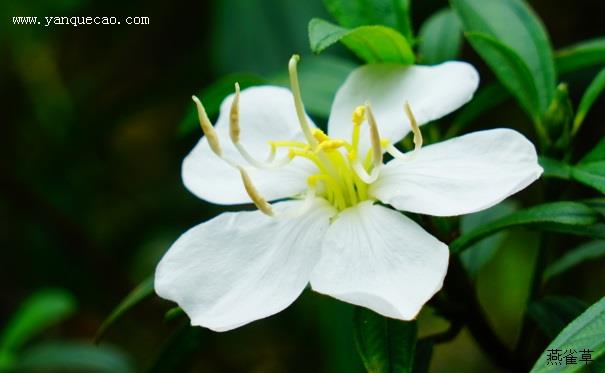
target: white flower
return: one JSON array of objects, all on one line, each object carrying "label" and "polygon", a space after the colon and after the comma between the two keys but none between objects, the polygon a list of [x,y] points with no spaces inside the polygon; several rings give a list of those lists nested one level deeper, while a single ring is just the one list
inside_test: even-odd
[{"label": "white flower", "polygon": [[[200,119],[205,135],[183,162],[182,177],[187,188],[202,199],[219,204],[255,203],[259,210],[222,214],[187,231],[172,246],[159,263],[155,277],[155,290],[161,297],[177,302],[193,323],[218,331],[229,330],[276,313],[290,305],[309,283],[314,290],[396,319],[412,320],[424,304],[441,288],[448,264],[448,248],[413,221],[397,211],[376,203],[381,202],[400,210],[439,216],[461,215],[488,208],[533,182],[542,174],[534,146],[522,135],[510,129],[497,129],[477,132],[424,147],[418,126],[452,112],[471,99],[478,84],[478,74],[471,65],[460,62],[449,62],[436,66],[365,65],[352,72],[335,97],[326,135],[315,127],[304,112],[296,72],[296,55],[289,65],[292,90],[270,86],[250,88],[224,99],[217,125],[213,128],[198,100]],[[393,146],[410,131],[414,130],[416,150],[403,154]],[[384,150],[394,158],[383,165]],[[267,201],[290,198],[270,205]]]}]

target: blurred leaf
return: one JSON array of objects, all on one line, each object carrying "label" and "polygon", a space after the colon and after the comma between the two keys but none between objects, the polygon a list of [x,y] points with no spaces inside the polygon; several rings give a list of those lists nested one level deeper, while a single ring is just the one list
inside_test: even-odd
[{"label": "blurred leaf", "polygon": [[592,149],[580,160],[579,164],[586,164],[605,160],[605,137],[603,137],[596,146]]},{"label": "blurred leaf", "polygon": [[596,212],[583,204],[575,202],[553,202],[531,207],[527,209],[518,211],[507,216],[486,224],[467,233],[462,235],[450,244],[450,249],[452,253],[460,253],[471,245],[480,240],[504,229],[523,226],[543,228],[549,230],[568,233],[575,230],[580,234],[590,234],[594,232],[587,230],[582,231],[582,226],[588,226],[596,222],[598,217]]},{"label": "blurred leaf", "polygon": [[412,372],[416,343],[417,327],[416,321],[404,321],[392,319],[379,315],[365,308],[355,307],[354,324],[355,337],[358,351],[368,372],[376,373],[381,372]]},{"label": "blurred leaf", "polygon": [[564,371],[567,372],[575,372],[584,370],[584,364],[572,365],[547,365],[549,350],[557,349],[562,351],[571,349],[575,350],[588,349],[592,351],[591,356],[594,361],[605,354],[605,297],[601,299],[563,329],[563,330],[549,345],[545,350],[532,368],[531,373],[552,372]]},{"label": "blurred leaf", "polygon": [[596,240],[581,245],[569,251],[563,256],[548,266],[543,273],[543,277],[544,281],[548,281],[553,277],[558,275],[566,271],[583,262],[601,257],[601,256],[605,255],[605,241],[601,240]]},{"label": "blurred leaf", "polygon": [[539,156],[539,164],[543,167],[544,171],[542,177],[551,177],[564,179],[569,180],[571,176],[571,170],[572,166],[557,160],[543,156]]},{"label": "blurred leaf", "polygon": [[583,158],[581,159],[579,163],[572,168],[572,177],[576,180],[584,184],[594,188],[605,194],[605,138],[602,138],[600,142]]},{"label": "blurred leaf", "polygon": [[46,372],[50,371],[71,372],[106,372],[111,373],[134,372],[131,362],[125,354],[114,348],[107,346],[93,346],[88,344],[72,342],[56,342],[37,345],[24,352],[20,357],[18,362],[15,367],[20,371],[33,371]]},{"label": "blurred leaf", "polygon": [[[235,92],[234,84],[238,81],[242,90],[248,87],[259,85],[266,84],[266,80],[259,76],[251,74],[233,74],[222,77],[202,90],[198,96],[203,103],[207,113],[210,118],[216,117],[219,113],[220,109],[220,105],[225,98]],[[180,134],[188,134],[195,130],[199,130],[199,126],[197,112],[193,102],[190,102],[184,118],[180,124],[178,130]],[[201,136],[201,129],[199,131]]]},{"label": "blurred leaf", "polygon": [[510,96],[508,92],[499,82],[495,82],[486,85],[480,88],[473,97],[472,101],[459,110],[454,118],[451,126],[447,132],[446,138],[450,138],[462,133],[465,128],[474,120],[482,114],[502,103]]},{"label": "blurred leaf", "polygon": [[553,98],[544,116],[543,122],[549,137],[553,142],[556,148],[561,150],[564,154],[568,149],[571,141],[571,132],[573,116],[573,109],[567,85],[566,83],[560,83],[557,87]]},{"label": "blurred leaf", "polygon": [[527,310],[528,314],[543,332],[548,337],[552,339],[563,330],[563,328],[587,309],[588,305],[576,298],[560,296],[549,296],[530,303]]},{"label": "blurred leaf", "polygon": [[603,68],[597,75],[586,90],[578,106],[576,114],[573,125],[572,133],[575,134],[580,127],[588,112],[596,100],[605,88],[605,68]]},{"label": "blurred leaf", "polygon": [[115,321],[137,304],[149,296],[154,292],[154,276],[149,276],[127,295],[105,320],[99,328],[94,339],[97,344],[103,337],[110,326],[112,326]]},{"label": "blurred leaf", "polygon": [[336,20],[341,25],[348,28],[353,28],[366,25],[382,25],[397,29],[409,40],[411,41],[413,37],[410,16],[410,0],[324,0],[324,3],[329,12]]},{"label": "blurred leaf", "polygon": [[[525,2],[518,0],[452,0],[451,2],[463,25],[465,31],[473,33],[480,33],[491,37],[490,41],[471,43],[480,55],[485,59],[501,81],[513,94],[518,95],[507,81],[511,74],[503,73],[519,62],[512,62],[511,52],[516,55],[528,71],[538,95],[537,107],[528,112],[536,111],[541,114],[545,112],[553,97],[556,83],[556,77],[551,48],[547,33],[539,19]],[[504,69],[498,66],[498,59],[508,67]],[[499,48],[498,44],[503,44],[507,48]],[[521,78],[515,73],[516,80]],[[530,86],[524,83],[525,88]],[[534,96],[532,91],[529,96]]]},{"label": "blurred leaf", "polygon": [[420,339],[417,343],[412,372],[415,373],[428,373],[433,352],[433,342],[428,340],[424,340]]},{"label": "blurred leaf", "polygon": [[190,356],[198,350],[202,342],[202,333],[204,333],[204,329],[197,327],[191,327],[188,325],[183,325],[170,338],[163,347],[161,353],[154,360],[152,365],[144,371],[149,373],[178,372],[182,372],[187,371]]},{"label": "blurred leaf", "polygon": [[459,55],[462,39],[462,32],[460,22],[453,11],[449,8],[445,8],[435,13],[424,22],[419,31],[419,52],[422,63],[430,65],[456,59]]},{"label": "blurred leaf", "polygon": [[605,218],[605,198],[596,198],[594,199],[590,199],[579,201],[584,204],[585,204],[596,211]]},{"label": "blurred leaf", "polygon": [[72,315],[76,309],[76,304],[72,295],[64,290],[57,289],[41,290],[30,296],[20,307],[6,325],[0,336],[0,368],[9,362],[17,351],[21,347],[30,339],[45,329],[62,321]]},{"label": "blurred leaf", "polygon": [[584,41],[557,51],[555,60],[559,74],[571,72],[595,65],[605,64],[605,37],[601,37],[595,39]]},{"label": "blurred leaf", "polygon": [[185,315],[185,313],[181,308],[177,306],[170,309],[165,313],[164,318],[165,321],[172,321],[180,317]]},{"label": "blurred leaf", "polygon": [[[477,242],[461,254],[461,259],[471,277],[475,277],[480,269],[490,260],[497,249],[506,237],[506,232],[500,232]],[[482,225],[504,217],[511,214],[517,209],[517,205],[512,201],[504,201],[488,209],[475,213],[462,216],[460,222],[461,233],[465,234],[473,230],[478,228]]]},{"label": "blurred leaf", "polygon": [[308,26],[310,46],[312,51],[317,54],[321,53],[326,48],[340,41],[361,59],[368,63],[389,62],[404,64],[410,64],[414,63],[414,54],[408,42],[403,35],[391,28],[384,26],[362,26],[351,29],[344,28],[333,24],[321,19],[315,18],[310,21]]},{"label": "blurred leaf", "polygon": [[[356,65],[347,60],[330,56],[310,56],[301,61],[298,69],[300,82],[305,108],[308,113],[314,115],[324,118],[328,118],[330,113],[332,103],[336,92]],[[289,79],[287,71],[270,79],[269,83],[289,87]]]},{"label": "blurred leaf", "polygon": [[477,51],[490,66],[498,78],[502,85],[506,87],[512,95],[516,97],[519,103],[535,122],[541,114],[539,93],[531,72],[527,66],[513,50],[486,34],[482,34],[473,32],[466,32],[465,36]]}]

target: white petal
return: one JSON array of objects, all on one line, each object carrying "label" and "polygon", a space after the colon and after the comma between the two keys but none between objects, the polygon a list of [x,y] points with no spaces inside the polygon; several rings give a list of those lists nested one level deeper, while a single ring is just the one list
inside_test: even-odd
[{"label": "white petal", "polygon": [[543,170],[538,164],[535,146],[519,133],[509,129],[495,129],[472,133],[440,143],[423,147],[411,160],[393,160],[382,169],[379,178],[370,188],[370,193],[385,203],[390,204],[400,210],[439,216],[451,216],[475,212],[492,206],[529,185],[539,177]]},{"label": "white petal", "polygon": [[[192,325],[200,325],[216,331],[225,331],[274,314],[289,306],[301,293],[310,279],[310,274],[319,258],[321,241],[325,233],[334,210],[326,201],[317,198],[311,211],[298,218],[287,220],[268,217],[257,211],[251,212],[225,213],[188,231],[179,238],[160,261],[155,273],[155,290],[159,296],[177,302],[190,318]],[[301,201],[278,203],[276,207],[280,211],[301,208]]]},{"label": "white petal", "polygon": [[[268,140],[302,140],[303,138],[296,115],[291,92],[285,88],[269,86],[247,88],[240,93],[240,114],[241,142],[254,157],[260,160],[266,160],[270,150]],[[243,186],[238,170],[230,166],[213,153],[204,136],[183,162],[182,171],[183,182],[188,189],[202,199],[219,204],[235,204],[251,202]],[[297,159],[289,165],[276,170],[262,170],[246,167],[257,189],[266,199],[271,200],[289,197],[306,190],[306,177],[315,170],[313,165],[301,159]],[[223,101],[215,128],[220,140],[221,146],[226,156],[241,165],[247,165],[229,139],[229,117],[233,94]],[[286,150],[282,149],[276,158],[284,155]]]},{"label": "white petal", "polygon": [[[404,103],[408,101],[419,125],[439,118],[457,109],[471,99],[479,83],[478,72],[468,63],[453,61],[434,66],[407,66],[384,64],[371,64],[360,67],[353,71],[338,91],[334,100],[328,126],[330,136],[349,140],[351,136],[352,123],[351,118],[354,109],[369,100],[377,121],[381,138],[388,138],[393,144],[402,139],[411,129],[408,119],[404,113]],[[368,126],[364,124],[360,142],[362,149],[369,149],[369,137]]]},{"label": "white petal", "polygon": [[441,288],[447,269],[449,252],[447,246],[436,239],[411,220],[398,212],[381,206],[375,205],[368,201],[346,210],[342,211],[330,227],[322,245],[322,256],[311,277],[311,285],[314,290],[347,302],[369,308],[385,316],[406,320],[413,319],[424,304]]}]

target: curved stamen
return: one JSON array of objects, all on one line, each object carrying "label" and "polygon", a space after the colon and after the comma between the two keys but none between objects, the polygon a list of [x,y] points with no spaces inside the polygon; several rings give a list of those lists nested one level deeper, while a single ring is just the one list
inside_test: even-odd
[{"label": "curved stamen", "polygon": [[200,100],[193,94],[192,99],[196,104],[198,115],[198,119],[201,126],[203,132],[206,137],[210,147],[213,152],[220,157],[222,157],[222,151],[218,137],[208,117],[204,107]]},{"label": "curved stamen", "polygon": [[311,128],[307,120],[302,100],[297,71],[297,64],[300,58],[300,55],[293,55],[290,60],[288,65],[290,82],[291,89],[294,97],[294,102],[299,123],[304,134],[310,146],[314,150],[318,143],[312,135]]},{"label": "curved stamen", "polygon": [[369,103],[366,101],[366,109],[368,121],[370,128],[371,141],[372,149],[372,157],[374,168],[375,169],[379,168],[382,164],[383,160],[383,156],[381,144],[380,137],[377,124]]},{"label": "curved stamen", "polygon": [[245,148],[240,142],[240,136],[241,130],[239,124],[239,112],[240,90],[239,84],[236,81],[235,86],[235,94],[231,106],[229,119],[230,129],[229,133],[231,141],[243,158],[251,165],[257,168],[264,169],[272,169],[281,167],[287,164],[291,161],[291,158],[287,156],[277,161],[274,160],[275,157],[274,146],[269,156],[269,162],[264,162],[256,160]]},{"label": "curved stamen", "polygon": [[414,152],[418,151],[422,147],[423,141],[422,134],[420,130],[414,115],[408,101],[406,101],[404,107],[405,112],[410,122],[411,127],[414,135],[413,141],[415,146]]},{"label": "curved stamen", "polygon": [[243,167],[239,166],[238,168],[246,191],[249,196],[254,204],[260,211],[269,216],[274,216],[273,210],[271,204],[266,201],[260,194],[253,184],[251,179],[248,174]]}]

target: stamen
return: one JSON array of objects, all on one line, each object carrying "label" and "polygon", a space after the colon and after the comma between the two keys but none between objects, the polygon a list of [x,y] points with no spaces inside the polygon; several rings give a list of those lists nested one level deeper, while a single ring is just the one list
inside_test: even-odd
[{"label": "stamen", "polygon": [[406,114],[410,122],[414,136],[413,141],[415,146],[414,151],[418,150],[422,147],[423,141],[422,134],[420,130],[414,115],[408,102],[406,100],[404,108]]},{"label": "stamen", "polygon": [[316,152],[323,151],[332,151],[337,149],[345,145],[347,143],[343,140],[337,139],[333,140],[325,140],[320,143],[316,151]]},{"label": "stamen", "polygon": [[245,148],[240,142],[240,136],[241,130],[239,124],[239,111],[240,89],[239,85],[236,81],[235,86],[235,94],[230,111],[230,139],[242,157],[251,165],[257,168],[266,169],[272,169],[281,167],[289,163],[291,159],[289,157],[285,157],[277,161],[274,161],[275,153],[275,149],[273,146],[267,162],[257,161]]},{"label": "stamen", "polygon": [[294,98],[294,102],[299,122],[302,130],[307,140],[313,149],[316,149],[317,143],[311,132],[311,127],[308,122],[306,118],[304,107],[302,100],[299,84],[297,70],[297,64],[300,58],[300,55],[293,55],[289,62],[289,71],[290,83],[292,91]]},{"label": "stamen", "polygon": [[370,131],[372,150],[372,157],[374,168],[375,169],[379,168],[382,164],[383,160],[383,156],[379,133],[377,124],[369,103],[366,103],[366,109],[368,116],[368,122],[370,126]]},{"label": "stamen", "polygon": [[321,129],[317,128],[314,128],[312,132],[313,137],[320,143],[327,140],[330,140],[329,136],[326,135]]},{"label": "stamen", "polygon": [[252,201],[259,210],[265,214],[269,216],[274,216],[273,210],[270,204],[262,197],[258,191],[254,186],[248,174],[243,167],[240,166],[239,169],[242,180],[244,184],[245,189]]},{"label": "stamen", "polygon": [[235,86],[235,94],[234,98],[232,102],[230,113],[230,137],[233,143],[239,143],[240,138],[239,115],[239,108],[240,88],[238,83],[236,81]]},{"label": "stamen", "polygon": [[206,137],[210,147],[213,152],[220,157],[222,157],[222,148],[221,150],[219,139],[208,117],[204,107],[201,102],[196,96],[191,96],[196,105],[198,114],[198,118],[203,132]]}]

